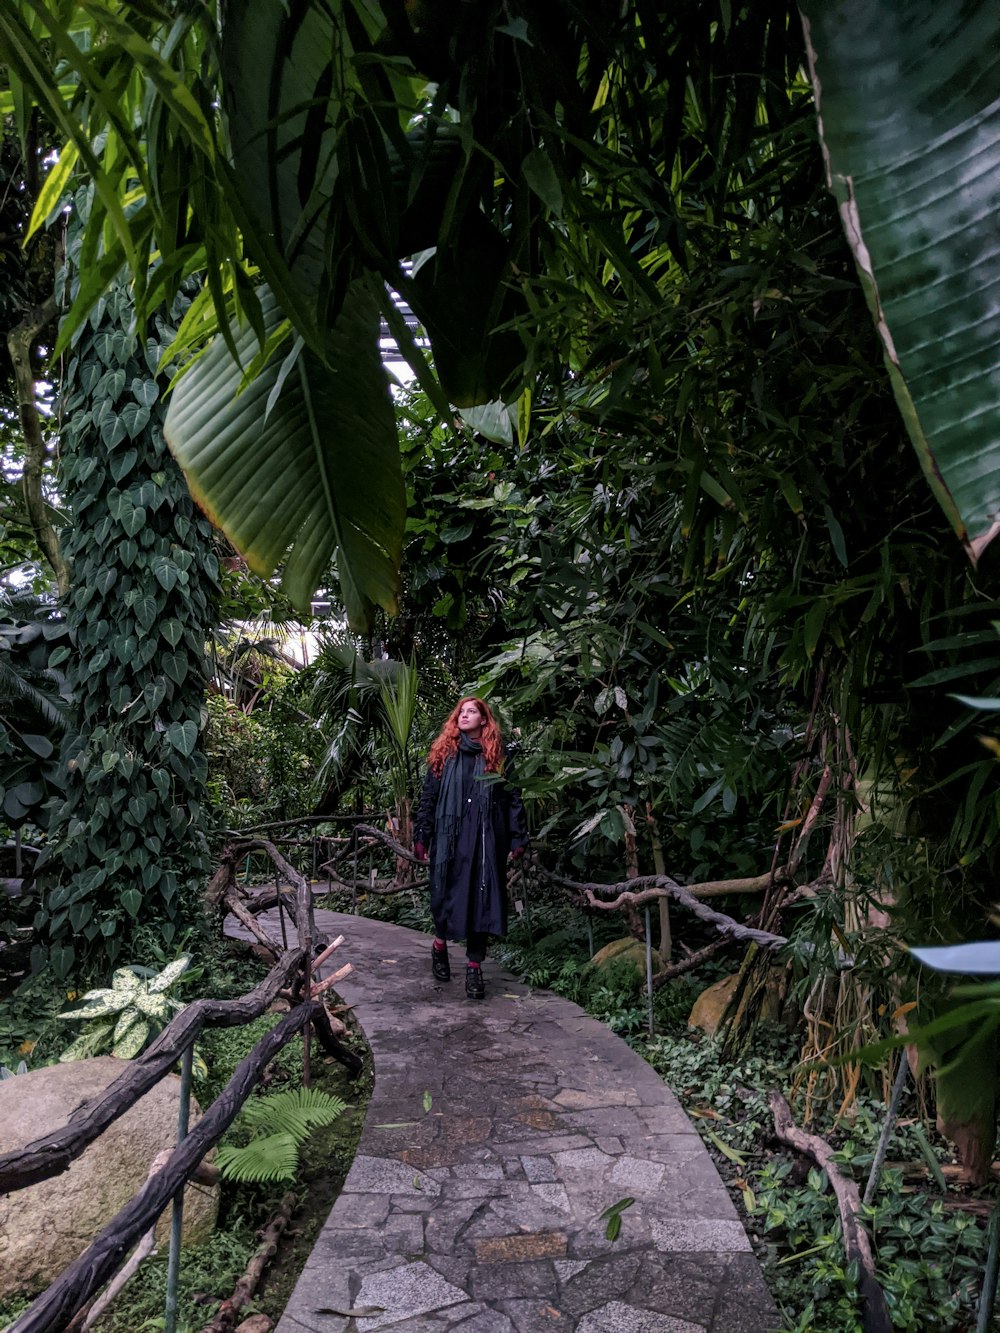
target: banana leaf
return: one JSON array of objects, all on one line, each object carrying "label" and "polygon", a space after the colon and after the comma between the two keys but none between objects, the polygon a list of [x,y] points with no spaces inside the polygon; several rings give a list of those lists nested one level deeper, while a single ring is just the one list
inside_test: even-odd
[{"label": "banana leaf", "polygon": [[1000,529],[1000,276],[996,211],[1000,185],[1000,6],[989,0],[801,0],[805,34],[828,178],[876,325],[898,405],[928,481],[974,561]]},{"label": "banana leaf", "polygon": [[[283,587],[297,608],[307,612],[312,595],[334,560],[351,625],[366,630],[373,602],[394,614],[397,605],[405,504],[393,408],[378,349],[378,303],[370,284],[359,280],[350,286],[340,314],[327,336],[335,371],[298,341],[282,348],[248,384],[220,335],[175,385],[165,423],[166,440],[185,474],[193,497],[212,521],[226,533],[256,572],[268,577],[284,558]],[[261,289],[261,306],[267,336],[279,332],[285,317],[272,291]],[[258,352],[256,333],[245,325],[230,330],[245,367]]]}]

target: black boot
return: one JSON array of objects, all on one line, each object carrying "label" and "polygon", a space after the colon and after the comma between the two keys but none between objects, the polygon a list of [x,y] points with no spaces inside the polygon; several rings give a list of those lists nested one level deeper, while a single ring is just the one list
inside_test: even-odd
[{"label": "black boot", "polygon": [[432,972],[434,979],[440,982],[448,982],[451,978],[450,964],[446,946],[440,949],[432,946]]},{"label": "black boot", "polygon": [[485,985],[481,967],[468,965],[466,969],[466,994],[468,998],[480,1000],[485,999]]}]

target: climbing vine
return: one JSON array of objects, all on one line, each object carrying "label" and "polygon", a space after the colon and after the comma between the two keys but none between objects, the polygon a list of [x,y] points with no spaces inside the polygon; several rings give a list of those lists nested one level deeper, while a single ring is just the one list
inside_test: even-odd
[{"label": "climbing vine", "polygon": [[64,545],[72,572],[65,617],[75,646],[58,648],[51,661],[65,670],[76,701],[79,735],[67,745],[68,789],[53,821],[49,858],[50,881],[35,927],[44,932],[34,962],[48,961],[59,976],[116,959],[139,927],[149,927],[168,945],[193,916],[199,883],[207,868],[205,813],[206,764],[200,745],[206,635],[213,623],[219,571],[208,522],[199,515],[164,442],[161,358],[171,330],[158,314],[143,331],[133,329],[134,309],[127,289],[119,285],[100,301],[75,341],[63,395],[62,480],[74,522]]}]

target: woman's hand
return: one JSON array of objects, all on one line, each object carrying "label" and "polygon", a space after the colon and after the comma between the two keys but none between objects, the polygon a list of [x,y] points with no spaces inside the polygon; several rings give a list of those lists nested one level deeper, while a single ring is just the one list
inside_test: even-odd
[{"label": "woman's hand", "polygon": [[426,862],[428,859],[427,849],[422,842],[417,841],[413,845],[414,854],[419,862]]},{"label": "woman's hand", "polygon": [[526,850],[525,846],[520,846],[510,850],[510,860],[515,861],[521,858],[524,854]]}]

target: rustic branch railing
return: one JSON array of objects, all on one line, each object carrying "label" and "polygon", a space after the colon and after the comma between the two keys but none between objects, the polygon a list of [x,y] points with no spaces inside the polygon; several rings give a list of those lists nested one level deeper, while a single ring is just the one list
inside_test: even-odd
[{"label": "rustic branch railing", "polygon": [[[788,942],[786,937],[743,925],[732,918],[709,907],[686,886],[682,886],[666,876],[645,876],[610,885],[580,882],[539,869],[552,882],[577,894],[581,902],[588,906],[605,911],[616,910],[627,905],[639,906],[666,897],[673,899],[691,911],[693,915],[713,926],[720,934],[735,939],[751,940],[765,948],[777,950]],[[610,902],[603,899],[615,895]]]},{"label": "rustic branch railing", "polygon": [[[768,885],[785,879],[785,871],[732,881],[714,881],[688,886],[681,885],[668,876],[642,876],[611,884],[580,882],[548,870],[534,857],[536,872],[553,884],[571,893],[582,905],[604,911],[640,906],[662,898],[671,898],[713,927],[725,938],[754,941],[764,948],[775,950],[788,943],[786,937],[745,925],[707,905],[702,897],[721,896],[721,892],[760,892]],[[355,826],[355,836],[382,845],[400,859],[420,864],[417,857],[388,833],[372,825],[359,822]],[[391,882],[373,884],[367,879],[347,880],[338,875],[338,882],[345,888],[384,894],[414,890],[425,886],[426,880],[398,886]],[[267,889],[240,903],[239,919],[273,907],[279,900],[278,890]],[[259,842],[244,841],[232,844],[235,860],[248,849],[265,845]],[[352,852],[349,846],[337,857],[321,866],[326,871]]]},{"label": "rustic branch railing", "polygon": [[[83,1151],[185,1057],[189,1061],[194,1042],[205,1027],[241,1025],[260,1017],[280,994],[294,1006],[242,1061],[222,1092],[127,1205],[107,1225],[88,1248],[10,1327],[7,1333],[49,1333],[64,1328],[87,1305],[94,1293],[126,1263],[130,1249],[143,1239],[166,1206],[174,1200],[175,1212],[172,1254],[179,1243],[182,1187],[201,1167],[203,1158],[233,1121],[275,1054],[301,1031],[303,1039],[303,1084],[310,1082],[310,1033],[314,1029],[322,1047],[356,1075],[362,1068],[361,1058],[337,1039],[344,1026],[329,1015],[321,993],[352,970],[348,963],[323,981],[313,984],[315,930],[311,886],[277,848],[264,838],[229,847],[208,889],[209,900],[234,909],[276,960],[267,976],[248,994],[232,1001],[197,1000],[177,1015],[143,1054],[123,1066],[123,1071],[101,1095],[75,1113],[68,1124],[13,1152],[0,1156],[0,1192],[11,1192],[64,1172]],[[296,947],[286,948],[271,939],[239,901],[235,888],[234,861],[247,847],[263,850],[294,889],[294,902],[286,902],[297,937]],[[326,948],[314,965],[318,966],[344,941],[342,936]],[[172,1289],[168,1291],[166,1325],[173,1327]]]},{"label": "rustic branch railing", "polygon": [[311,1020],[316,1004],[309,1000],[287,1014],[254,1048],[237,1067],[223,1091],[172,1154],[163,1169],[150,1178],[136,1196],[103,1229],[88,1248],[9,1328],[7,1333],[51,1333],[65,1326],[90,1297],[125,1261],[130,1250],[155,1221],[238,1114],[270,1060]]}]

